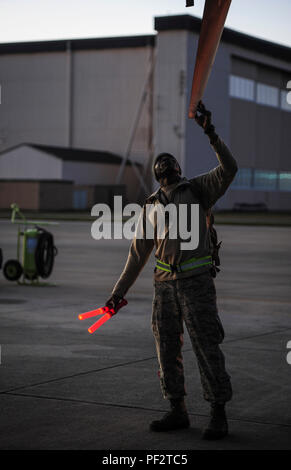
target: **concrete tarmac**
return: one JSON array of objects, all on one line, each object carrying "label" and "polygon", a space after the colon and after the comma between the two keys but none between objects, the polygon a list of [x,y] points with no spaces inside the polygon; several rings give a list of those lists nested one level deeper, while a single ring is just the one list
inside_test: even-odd
[{"label": "concrete tarmac", "polygon": [[[0,270],[0,340],[1,346],[0,391],[1,416],[0,427],[0,449],[75,449],[130,450],[267,449],[291,449],[291,366],[287,361],[287,344],[291,339],[291,262],[291,227],[217,226],[219,238],[223,240],[221,252],[222,269],[215,281],[217,291],[219,312],[226,332],[226,337],[222,347],[226,357],[227,368],[232,378],[234,393],[233,399],[227,406],[231,434],[223,441],[209,442],[201,440],[201,433],[208,420],[209,406],[203,399],[198,369],[188,336],[185,330],[184,360],[187,394],[186,401],[191,421],[190,429],[165,433],[155,433],[148,431],[151,420],[160,418],[168,408],[168,402],[162,398],[157,372],[158,367],[151,329],[152,277],[154,260],[152,256],[127,297],[129,304],[92,336],[86,329],[96,320],[78,321],[78,313],[103,305],[122,269],[127,256],[129,240],[92,240],[91,235],[91,224],[87,222],[61,222],[58,226],[51,227],[59,251],[52,276],[47,281],[51,285],[38,287],[24,286],[7,281]],[[16,227],[3,219],[0,223],[0,244],[5,260],[16,257]]]}]

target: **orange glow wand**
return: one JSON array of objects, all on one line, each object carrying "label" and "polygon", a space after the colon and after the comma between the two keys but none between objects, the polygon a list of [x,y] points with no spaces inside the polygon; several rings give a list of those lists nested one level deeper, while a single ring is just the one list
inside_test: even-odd
[{"label": "orange glow wand", "polygon": [[189,119],[194,119],[198,103],[202,98],[208,81],[215,58],[218,48],[226,19],[231,2],[231,0],[206,0],[205,3],[199,39],[195,66],[194,71],[188,115]]},{"label": "orange glow wand", "polygon": [[79,320],[84,320],[92,317],[95,316],[104,314],[100,319],[88,328],[89,333],[93,333],[102,325],[118,312],[118,310],[129,303],[124,299],[117,305],[116,309],[111,308],[107,306],[101,307],[97,309],[83,313],[78,315]]}]

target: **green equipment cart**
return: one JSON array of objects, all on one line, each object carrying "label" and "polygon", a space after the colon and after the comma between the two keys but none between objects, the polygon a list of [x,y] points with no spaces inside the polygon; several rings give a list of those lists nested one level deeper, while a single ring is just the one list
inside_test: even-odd
[{"label": "green equipment cart", "polygon": [[54,244],[54,239],[52,234],[37,224],[46,225],[57,225],[53,222],[40,222],[26,219],[16,204],[11,204],[12,211],[11,222],[18,225],[17,244],[17,259],[11,259],[6,261],[3,267],[3,273],[6,279],[20,283],[20,279],[22,275],[22,283],[28,282],[39,284],[39,278],[47,278],[51,275],[57,250]]}]

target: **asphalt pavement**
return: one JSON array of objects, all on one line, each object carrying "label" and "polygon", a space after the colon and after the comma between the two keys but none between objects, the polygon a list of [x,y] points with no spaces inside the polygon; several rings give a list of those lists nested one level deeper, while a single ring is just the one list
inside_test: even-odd
[{"label": "asphalt pavement", "polygon": [[[92,240],[90,222],[61,222],[51,228],[59,251],[53,273],[44,286],[26,286],[7,281],[0,271],[0,332],[1,354],[0,379],[0,449],[70,449],[133,450],[264,449],[291,449],[291,366],[287,361],[287,344],[291,339],[291,262],[291,227],[217,225],[218,235],[223,242],[221,252],[222,269],[216,280],[219,313],[227,335],[221,349],[225,352],[227,369],[232,378],[234,393],[233,399],[227,406],[230,434],[225,440],[210,442],[201,440],[201,433],[208,420],[209,406],[203,399],[196,359],[186,332],[183,352],[187,391],[186,402],[191,421],[190,429],[163,433],[154,433],[148,430],[151,420],[160,418],[168,408],[168,402],[162,398],[157,372],[158,367],[151,329],[151,320],[153,256],[126,297],[129,304],[91,336],[87,330],[92,321],[78,321],[78,314],[104,304],[122,269],[127,256],[129,240]],[[5,260],[16,257],[16,227],[4,220],[0,220],[0,244]]]}]

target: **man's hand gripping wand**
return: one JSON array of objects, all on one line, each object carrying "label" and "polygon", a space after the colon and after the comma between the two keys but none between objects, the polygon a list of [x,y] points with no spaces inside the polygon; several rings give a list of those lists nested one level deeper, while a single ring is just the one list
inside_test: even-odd
[{"label": "man's hand gripping wand", "polygon": [[107,321],[114,315],[119,311],[119,309],[126,305],[127,305],[128,302],[124,299],[122,299],[119,303],[115,308],[115,309],[108,306],[101,307],[95,310],[89,311],[78,315],[79,320],[84,320],[95,316],[104,314],[100,319],[88,328],[89,333],[93,333],[102,325]]}]

